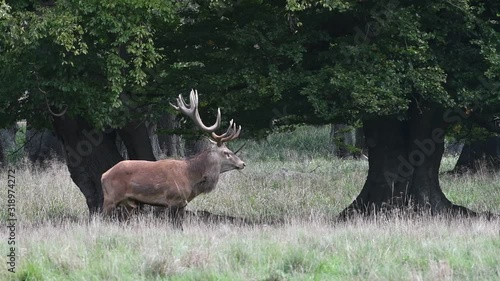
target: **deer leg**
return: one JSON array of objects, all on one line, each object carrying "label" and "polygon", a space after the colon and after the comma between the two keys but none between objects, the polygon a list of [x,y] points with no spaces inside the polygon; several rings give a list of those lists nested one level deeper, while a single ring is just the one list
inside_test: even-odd
[{"label": "deer leg", "polygon": [[105,198],[103,204],[103,210],[102,212],[104,217],[111,217],[113,211],[116,207],[116,204],[111,200]]},{"label": "deer leg", "polygon": [[128,221],[129,218],[132,213],[137,207],[137,202],[131,199],[128,200],[122,203],[122,206],[125,208],[122,211],[120,219],[122,221]]},{"label": "deer leg", "polygon": [[168,213],[169,217],[175,229],[183,230],[182,224],[184,216],[185,210],[185,206],[171,206],[170,208],[169,206]]}]

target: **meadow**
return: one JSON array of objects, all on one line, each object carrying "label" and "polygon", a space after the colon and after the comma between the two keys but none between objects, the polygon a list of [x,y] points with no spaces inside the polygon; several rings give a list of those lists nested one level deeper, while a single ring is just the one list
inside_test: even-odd
[{"label": "meadow", "polygon": [[[242,155],[248,166],[241,172],[234,171],[222,175],[217,188],[211,193],[199,196],[187,206],[190,211],[200,210],[258,221],[283,221],[279,224],[257,224],[205,223],[195,219],[186,219],[183,232],[173,229],[169,223],[150,214],[136,216],[126,223],[111,222],[96,218],[89,221],[84,197],[73,183],[64,164],[55,162],[42,169],[20,160],[15,167],[16,187],[16,273],[7,272],[8,234],[5,223],[7,219],[7,168],[0,173],[4,190],[0,195],[2,228],[0,280],[500,280],[500,220],[455,218],[451,220],[440,217],[382,217],[369,220],[359,218],[345,223],[333,223],[333,218],[357,196],[367,175],[368,163],[363,160],[338,160],[328,153],[328,128],[300,128],[297,132],[275,134],[260,142],[249,142]],[[474,210],[500,213],[500,173],[483,172],[458,176],[444,173],[452,169],[458,157],[446,156],[442,163],[441,185],[449,200]]]}]

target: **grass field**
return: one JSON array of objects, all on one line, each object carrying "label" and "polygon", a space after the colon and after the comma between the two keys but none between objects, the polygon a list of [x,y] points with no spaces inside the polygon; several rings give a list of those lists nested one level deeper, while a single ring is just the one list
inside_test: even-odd
[{"label": "grass field", "polygon": [[[0,280],[500,280],[500,221],[457,219],[451,221],[436,217],[378,219],[367,221],[362,219],[335,225],[330,220],[352,201],[359,192],[366,177],[367,161],[340,160],[329,158],[325,140],[328,136],[327,127],[310,132],[307,128],[294,134],[281,134],[272,136],[264,143],[250,143],[245,149],[244,158],[248,165],[244,172],[232,172],[222,175],[218,186],[212,193],[198,197],[187,207],[191,210],[206,210],[214,213],[254,219],[285,219],[285,224],[244,226],[227,224],[206,224],[196,221],[186,221],[183,232],[172,229],[169,223],[149,215],[136,216],[127,223],[117,223],[95,219],[89,222],[84,197],[72,182],[65,166],[60,163],[52,163],[45,171],[21,162],[16,168],[16,215],[17,219],[16,240],[16,274],[11,274],[7,269],[9,248],[5,223],[7,216],[7,170],[0,173],[5,189],[1,192],[2,246]],[[452,201],[478,211],[500,212],[500,174],[479,173],[460,177],[443,174],[441,180],[443,190]],[[456,157],[446,157],[442,164],[443,171],[451,170]]]}]

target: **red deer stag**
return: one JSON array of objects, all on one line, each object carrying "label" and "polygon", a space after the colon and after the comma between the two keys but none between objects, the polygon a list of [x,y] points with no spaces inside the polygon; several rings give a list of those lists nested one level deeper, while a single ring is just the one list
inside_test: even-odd
[{"label": "red deer stag", "polygon": [[213,146],[193,157],[182,160],[174,160],[170,159],[155,161],[129,160],[121,161],[103,174],[101,180],[104,196],[103,211],[104,215],[111,215],[113,210],[119,205],[123,205],[129,212],[136,208],[139,203],[167,207],[174,226],[182,229],[182,220],[185,206],[198,195],[202,193],[208,193],[214,189],[221,173],[236,169],[243,169],[246,164],[226,147],[225,143],[235,139],[239,136],[242,126],[236,126],[231,119],[228,130],[223,134],[218,135],[213,132],[220,127],[221,115],[219,107],[215,124],[209,127],[204,125],[198,112],[198,95],[196,91],[191,91],[189,106],[180,94],[177,100],[177,106],[171,105],[177,110],[190,117],[199,128],[211,135]]}]

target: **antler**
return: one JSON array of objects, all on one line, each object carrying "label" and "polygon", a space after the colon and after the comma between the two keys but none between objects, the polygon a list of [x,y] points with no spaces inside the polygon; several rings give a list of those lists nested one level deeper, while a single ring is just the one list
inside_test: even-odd
[{"label": "antler", "polygon": [[239,137],[241,130],[241,125],[237,127],[235,122],[234,124],[232,119],[231,121],[230,119],[230,123],[228,128],[224,134],[220,135],[216,135],[213,131],[211,137],[216,141],[219,146],[226,142],[233,140]]},{"label": "antler", "polygon": [[185,101],[181,94],[177,97],[177,106],[172,104],[171,104],[176,110],[180,111],[187,116],[190,117],[199,128],[208,133],[212,133],[220,127],[221,121],[221,115],[220,108],[218,108],[218,112],[215,124],[209,127],[204,125],[198,112],[198,94],[196,90],[192,90],[190,94],[190,104],[188,105]]},{"label": "antler", "polygon": [[241,126],[238,126],[231,120],[228,128],[225,133],[219,135],[215,134],[215,130],[219,129],[221,122],[221,115],[220,108],[218,108],[218,112],[215,124],[209,127],[205,126],[201,120],[198,110],[198,94],[196,90],[192,90],[190,94],[190,104],[188,105],[180,94],[177,99],[177,106],[171,103],[174,108],[192,119],[197,126],[204,131],[211,134],[212,139],[220,146],[224,143],[235,139],[239,137],[241,130]]}]

